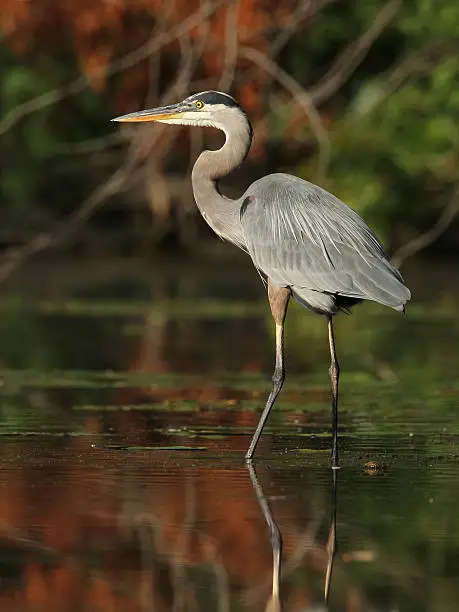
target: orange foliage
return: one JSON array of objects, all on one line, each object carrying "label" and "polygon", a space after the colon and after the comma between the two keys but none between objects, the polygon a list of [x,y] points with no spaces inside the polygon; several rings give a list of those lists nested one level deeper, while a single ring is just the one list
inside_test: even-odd
[{"label": "orange foliage", "polygon": [[[20,54],[35,54],[73,50],[83,73],[90,79],[92,88],[102,90],[107,84],[107,70],[113,61],[147,43],[152,37],[169,31],[200,11],[207,5],[199,0],[177,0],[169,5],[162,0],[68,0],[64,2],[53,0],[42,0],[38,3],[24,0],[2,0],[0,14],[0,27],[13,49]],[[292,18],[292,12],[297,3],[293,0],[278,2],[274,0],[242,0],[234,3],[215,0],[210,5],[210,14],[205,20],[205,29],[200,23],[188,31],[189,41],[201,52],[196,76],[217,83],[226,66],[232,51],[243,44],[268,52],[268,34],[281,30]],[[121,106],[133,106],[133,102],[138,104],[148,89],[150,67],[147,61],[141,61],[125,72],[122,82]],[[236,69],[241,72],[236,93],[250,112],[255,113],[259,110],[258,79],[253,76],[252,66],[235,57]],[[162,48],[162,53],[157,55],[169,75],[168,62],[177,63],[177,56],[180,52],[180,43],[176,40]],[[252,76],[243,77],[250,70]]]}]

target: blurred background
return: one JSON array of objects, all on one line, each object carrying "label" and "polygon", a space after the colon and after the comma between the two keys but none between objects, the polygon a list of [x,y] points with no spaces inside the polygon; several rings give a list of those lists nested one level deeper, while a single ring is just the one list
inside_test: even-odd
[{"label": "blurred background", "polygon": [[[246,255],[215,237],[200,216],[191,193],[190,170],[201,149],[220,147],[223,136],[215,131],[146,124],[120,127],[109,119],[124,113],[177,101],[208,88],[230,92],[239,100],[252,120],[255,136],[248,160],[221,185],[224,193],[238,198],[250,182],[270,172],[287,171],[322,185],[356,209],[378,233],[414,295],[405,316],[369,302],[336,319],[336,343],[341,366],[340,433],[342,469],[337,497],[337,552],[329,611],[454,612],[459,598],[459,409],[458,353],[459,337],[459,68],[458,41],[459,5],[456,0],[239,0],[0,0],[0,146],[0,275],[0,608],[7,610],[168,610],[275,611],[270,602],[273,558],[261,505],[242,459],[266,397],[274,360],[274,330],[264,288]],[[285,541],[281,587],[285,612],[322,611],[334,508],[328,464],[330,443],[329,354],[325,321],[292,304],[286,323],[287,379],[261,442],[259,478]]]},{"label": "blurred background", "polygon": [[319,183],[355,207],[378,232],[389,250],[402,258],[425,247],[457,254],[459,225],[455,222],[458,167],[459,61],[456,50],[459,8],[453,0],[370,1],[363,3],[328,0],[242,0],[235,2],[211,0],[97,0],[24,2],[15,0],[1,3],[0,22],[1,35],[2,161],[0,243],[4,252],[20,244],[35,252],[53,245],[85,253],[144,254],[163,249],[222,248],[200,218],[192,198],[189,168],[204,145],[218,147],[222,137],[213,131],[154,125],[121,130],[109,120],[116,115],[181,99],[194,92],[212,88],[232,93],[242,104],[253,122],[256,137],[245,167],[226,180],[227,192],[237,197],[249,182],[270,171],[285,170]]}]

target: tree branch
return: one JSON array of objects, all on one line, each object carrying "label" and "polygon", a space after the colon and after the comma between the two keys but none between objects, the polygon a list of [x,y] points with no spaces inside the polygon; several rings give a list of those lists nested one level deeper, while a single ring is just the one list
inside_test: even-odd
[{"label": "tree branch", "polygon": [[380,11],[371,25],[356,41],[347,46],[328,71],[320,81],[316,85],[309,88],[309,94],[312,102],[317,105],[322,103],[336,93],[340,88],[349,78],[365,58],[373,44],[385,29],[390,22],[394,19],[401,6],[401,0],[390,0]]},{"label": "tree branch", "polygon": [[326,6],[332,4],[338,0],[299,0],[297,8],[289,17],[289,23],[283,27],[271,45],[270,50],[270,55],[273,59],[278,56],[282,50],[307,19],[311,18]]},{"label": "tree branch", "polygon": [[136,49],[110,64],[108,68],[102,70],[89,77],[83,76],[66,85],[61,86],[25,102],[11,110],[0,123],[0,136],[26,116],[51,105],[65,98],[75,95],[84,89],[94,80],[102,76],[109,76],[125,70],[137,64],[170,43],[186,34],[192,29],[211,16],[224,4],[224,0],[216,2],[206,2],[194,13],[178,25],[150,40]]},{"label": "tree branch", "polygon": [[224,66],[223,71],[218,84],[218,89],[224,91],[230,89],[235,77],[236,67],[238,56],[239,39],[238,26],[238,18],[240,6],[240,3],[231,3],[231,5],[227,7],[227,15],[225,31],[225,45]]},{"label": "tree branch", "polygon": [[404,245],[399,248],[393,255],[391,259],[395,266],[399,267],[405,260],[431,245],[434,242],[448,229],[459,211],[459,185],[457,185],[450,201],[444,209],[432,227]]},{"label": "tree branch", "polygon": [[[123,166],[114,172],[108,180],[93,191],[86,200],[52,231],[38,234],[23,246],[12,249],[6,253],[4,260],[0,267],[0,283],[4,281],[21,265],[32,256],[44,250],[58,246],[67,240],[97,211],[108,198],[119,192],[128,181],[132,179],[132,174],[143,155],[142,147],[131,146],[129,155]],[[182,94],[188,88],[191,75],[194,68],[193,54],[187,54],[188,48],[184,42],[187,37],[187,30],[182,28],[180,37],[182,53],[182,58],[176,78],[160,101],[164,104],[170,101],[171,97]],[[149,144],[149,149],[153,148],[158,141],[162,133],[162,129],[157,129],[151,136],[151,140]]]},{"label": "tree branch", "polygon": [[323,126],[321,118],[317,110],[311,97],[290,74],[286,72],[274,61],[254,48],[246,47],[242,47],[240,53],[245,57],[267,72],[283,87],[288,91],[296,102],[304,111],[308,117],[319,146],[318,172],[322,177],[325,173],[328,165],[330,154],[330,144],[327,132]]},{"label": "tree branch", "polygon": [[411,53],[401,61],[397,65],[377,76],[377,78],[384,86],[382,93],[376,102],[368,108],[366,112],[369,113],[376,109],[403,85],[409,79],[414,76],[420,76],[433,69],[443,58],[449,47],[442,42],[434,42],[426,45],[426,46]]}]

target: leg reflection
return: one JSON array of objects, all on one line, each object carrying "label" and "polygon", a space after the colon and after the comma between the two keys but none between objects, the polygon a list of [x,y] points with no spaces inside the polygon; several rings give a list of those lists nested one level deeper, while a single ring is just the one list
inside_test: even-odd
[{"label": "leg reflection", "polygon": [[272,589],[272,593],[266,607],[266,612],[281,612],[281,607],[279,591],[280,572],[282,545],[282,540],[280,532],[277,525],[274,520],[270,507],[259,482],[252,462],[248,462],[247,466],[253,487],[256,494],[259,505],[269,530],[273,553],[273,566]]},{"label": "leg reflection", "polygon": [[332,486],[331,509],[331,513],[330,530],[327,545],[328,560],[325,579],[324,597],[325,603],[328,607],[331,580],[336,551],[336,523],[337,501],[337,471],[332,469]]}]

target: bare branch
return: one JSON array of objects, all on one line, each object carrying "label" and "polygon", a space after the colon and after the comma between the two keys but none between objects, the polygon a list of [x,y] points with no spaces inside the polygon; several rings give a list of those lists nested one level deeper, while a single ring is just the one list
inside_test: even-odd
[{"label": "bare branch", "polygon": [[364,59],[369,51],[373,44],[389,24],[395,17],[401,6],[401,0],[390,0],[380,11],[371,25],[356,41],[347,46],[318,84],[310,88],[309,92],[311,99],[314,104],[318,104],[322,103],[336,93],[343,84],[347,81]]},{"label": "bare branch", "polygon": [[225,33],[225,47],[224,68],[218,84],[218,89],[224,91],[230,88],[234,80],[238,55],[238,19],[240,3],[233,3],[227,7],[227,15]]},{"label": "bare branch", "polygon": [[450,48],[442,43],[435,42],[428,44],[424,47],[410,54],[395,66],[379,75],[377,79],[384,84],[384,88],[375,104],[367,109],[367,114],[375,110],[407,81],[412,77],[424,74],[434,68],[443,58]]},{"label": "bare branch", "polygon": [[398,267],[408,258],[412,256],[431,245],[434,242],[448,229],[459,212],[459,184],[455,189],[452,197],[449,203],[444,209],[432,227],[398,249],[391,258],[393,263]]},{"label": "bare branch", "polygon": [[291,75],[284,71],[276,62],[257,50],[249,47],[244,47],[240,51],[241,55],[252,61],[267,72],[283,87],[289,92],[295,101],[304,111],[308,117],[319,146],[318,172],[320,176],[324,175],[329,162],[330,154],[330,143],[327,131],[323,126],[321,118],[310,96]]},{"label": "bare branch", "polygon": [[[53,231],[38,234],[23,246],[8,251],[0,268],[0,283],[4,281],[21,265],[32,256],[42,251],[60,245],[81,228],[84,224],[102,205],[107,199],[120,191],[132,178],[132,173],[138,165],[143,155],[142,148],[131,146],[130,153],[124,165],[113,173],[107,181],[94,190],[92,194]],[[182,59],[176,79],[162,98],[161,103],[167,103],[173,97],[184,92],[189,85],[189,79],[194,68],[194,53],[188,54],[188,49],[184,42],[187,37],[187,30],[183,29],[181,37]],[[162,135],[162,130],[158,128],[151,136],[149,147],[150,151]],[[171,144],[179,132],[172,134],[168,143]]]},{"label": "bare branch", "polygon": [[43,94],[16,107],[8,113],[0,123],[0,136],[10,129],[23,118],[32,113],[45,108],[61,100],[76,94],[85,89],[95,79],[112,75],[130,68],[172,42],[186,34],[195,27],[215,13],[220,6],[224,4],[224,0],[220,0],[216,2],[206,2],[194,13],[178,25],[165,32],[117,60],[111,63],[109,67],[100,71],[89,77],[83,76],[66,85],[61,86]]},{"label": "bare branch", "polygon": [[127,161],[125,165],[117,170],[108,181],[94,191],[83,203],[80,207],[65,219],[58,227],[57,231],[46,233],[40,233],[29,241],[25,246],[17,248],[8,252],[0,268],[0,282],[2,282],[26,260],[35,254],[44,250],[52,247],[63,241],[73,232],[81,226],[106,199],[118,191],[134,167],[133,159]]},{"label": "bare branch", "polygon": [[[167,134],[166,141],[162,140],[161,161],[157,156],[149,156],[145,169],[148,174],[146,178],[147,188],[150,194],[154,192],[154,200],[149,196],[149,202],[156,218],[167,217],[172,203],[170,191],[166,186],[160,170],[161,162],[167,155],[180,134],[180,130],[169,130],[164,133]],[[188,36],[184,36],[179,40],[181,52],[181,58],[177,78],[168,93],[166,101],[176,98],[184,97],[189,88],[192,75],[206,43],[209,31],[209,24],[206,20],[200,27],[200,32],[194,47]],[[155,126],[156,130],[161,129],[160,126]],[[136,140],[131,146],[136,147]],[[154,183],[154,190],[149,189]],[[137,132],[141,137],[142,133]]]},{"label": "bare branch", "polygon": [[292,36],[297,32],[307,19],[311,18],[326,6],[332,4],[338,0],[299,0],[298,6],[296,10],[291,13],[288,24],[283,27],[278,35],[273,42],[270,48],[270,56],[274,59],[288,43]]},{"label": "bare branch", "polygon": [[[190,160],[188,168],[188,174],[191,173],[192,165],[197,154],[197,150],[202,148],[203,137],[202,130],[190,130]],[[196,47],[196,53],[199,58],[202,52],[203,51],[208,40],[210,22],[206,21],[200,25],[200,30],[198,40],[198,44]],[[211,81],[207,78],[205,82],[194,81],[194,85],[198,90],[200,89],[205,90],[212,87]]]},{"label": "bare branch", "polygon": [[205,46],[207,42],[210,29],[210,24],[209,20],[203,20],[199,25],[199,35],[193,48],[190,40],[189,31],[185,33],[179,39],[181,54],[181,66],[179,69],[179,75],[174,84],[169,91],[178,97],[182,97],[187,93],[193,73],[200,59]]},{"label": "bare branch", "polygon": [[171,100],[174,96],[179,97],[184,96],[189,88],[191,78],[207,42],[210,28],[210,22],[207,18],[198,23],[199,33],[196,44],[193,46],[190,39],[189,30],[185,32],[178,38],[181,54],[180,64],[178,70],[178,76],[169,91],[166,97]]},{"label": "bare branch", "polygon": [[[156,53],[157,54],[150,54],[148,58],[148,91],[146,97],[146,106],[150,106],[149,101],[152,100],[156,100],[159,96],[160,68],[160,55]],[[176,6],[176,0],[170,0],[164,10],[160,12],[159,16],[155,15],[157,22],[149,38],[149,42],[153,43],[153,40],[159,35],[170,18],[174,13]]]},{"label": "bare branch", "polygon": [[52,155],[56,153],[64,155],[84,155],[101,152],[122,142],[121,132],[114,132],[116,133],[111,133],[104,136],[73,143],[61,143],[57,145]]}]

